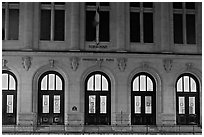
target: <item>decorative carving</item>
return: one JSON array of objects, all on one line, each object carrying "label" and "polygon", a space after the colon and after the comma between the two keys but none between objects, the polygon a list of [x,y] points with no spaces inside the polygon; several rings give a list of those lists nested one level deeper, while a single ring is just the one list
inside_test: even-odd
[{"label": "decorative carving", "polygon": [[164,68],[167,73],[171,71],[172,67],[173,60],[171,59],[164,59],[163,61],[164,65],[163,63]]},{"label": "decorative carving", "polygon": [[2,69],[6,70],[10,70],[7,66],[8,61],[4,59],[2,59]]},{"label": "decorative carving", "polygon": [[71,69],[75,71],[76,71],[79,65],[79,58],[77,57],[72,57],[71,60]]},{"label": "decorative carving", "polygon": [[32,63],[31,62],[32,58],[28,56],[24,56],[26,57],[22,57],[23,63],[22,64],[24,69],[27,71],[30,69]]},{"label": "decorative carving", "polygon": [[119,70],[123,72],[125,70],[126,66],[127,59],[125,58],[119,58],[117,59],[118,63],[118,66]]},{"label": "decorative carving", "polygon": [[49,61],[50,67],[53,68],[54,66],[55,61],[52,59],[50,60]]},{"label": "decorative carving", "polygon": [[99,58],[98,60],[97,58],[97,65],[100,69],[104,60]]},{"label": "decorative carving", "polygon": [[193,65],[192,63],[186,63],[186,69],[188,70],[192,69]]},{"label": "decorative carving", "polygon": [[72,109],[72,111],[77,111],[77,106],[73,106]]}]

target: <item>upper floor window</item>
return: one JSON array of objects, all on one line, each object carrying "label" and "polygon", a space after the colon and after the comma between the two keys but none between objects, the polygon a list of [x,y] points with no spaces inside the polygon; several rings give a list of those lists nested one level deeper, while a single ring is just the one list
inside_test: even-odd
[{"label": "upper floor window", "polygon": [[173,25],[174,35],[174,43],[177,44],[196,44],[196,19],[195,15],[196,11],[196,4],[193,2],[185,2],[187,3],[181,2],[174,2],[173,5],[173,21],[174,27]]},{"label": "upper floor window", "polygon": [[151,2],[146,2],[142,3],[136,2],[131,2],[129,6],[130,6],[130,42],[147,43],[152,43],[154,42],[153,35],[153,3]]},{"label": "upper floor window", "polygon": [[63,2],[42,2],[41,5],[41,19],[40,36],[40,40],[63,41],[64,41],[65,33],[65,3]]},{"label": "upper floor window", "polygon": [[3,2],[2,5],[2,40],[18,40],[19,38],[19,4],[20,6],[19,2]]},{"label": "upper floor window", "polygon": [[88,2],[86,4],[86,41],[95,41],[98,45],[99,41],[101,42],[108,42],[110,39],[109,24],[109,16],[110,6],[108,2]]}]

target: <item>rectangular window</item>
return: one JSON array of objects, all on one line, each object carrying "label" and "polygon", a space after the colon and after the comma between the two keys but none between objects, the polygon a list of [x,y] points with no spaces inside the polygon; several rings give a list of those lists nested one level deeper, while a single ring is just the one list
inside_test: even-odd
[{"label": "rectangular window", "polygon": [[13,95],[7,95],[7,113],[13,113]]},{"label": "rectangular window", "polygon": [[105,2],[99,3],[100,2],[95,3],[91,3],[90,2],[86,3],[86,41],[99,42],[106,42],[110,41],[110,29],[109,25],[110,23],[109,14],[110,6],[109,8],[109,3]]},{"label": "rectangular window", "polygon": [[63,2],[54,3],[46,2],[42,2],[41,5],[41,19],[40,36],[40,40],[55,41],[64,41],[65,33],[65,3]]},{"label": "rectangular window", "polygon": [[43,95],[43,113],[49,113],[49,95]]},{"label": "rectangular window", "polygon": [[152,100],[151,96],[145,96],[145,113],[147,114],[151,114],[152,112]]},{"label": "rectangular window", "polygon": [[153,3],[151,2],[137,3],[139,2],[131,2],[130,5],[130,42],[150,43],[153,43],[154,41],[153,26]]},{"label": "rectangular window", "polygon": [[136,114],[140,114],[141,112],[141,96],[135,96],[135,112]]},{"label": "rectangular window", "polygon": [[60,95],[54,95],[54,113],[60,113]]},{"label": "rectangular window", "polygon": [[107,103],[106,105],[107,101],[107,97],[105,96],[100,96],[100,113],[107,113],[107,107],[106,109]]},{"label": "rectangular window", "polygon": [[2,3],[2,40],[18,40],[19,38],[19,3],[17,2],[7,2],[5,3],[6,2]]},{"label": "rectangular window", "polygon": [[185,114],[185,97],[179,97],[179,114]]},{"label": "rectangular window", "polygon": [[94,95],[90,95],[89,98],[89,113],[96,113],[96,96]]},{"label": "rectangular window", "polygon": [[189,114],[195,114],[195,97],[189,97]]},{"label": "rectangular window", "polygon": [[2,74],[2,90],[8,90],[8,74],[4,74],[6,73]]},{"label": "rectangular window", "polygon": [[176,3],[178,2],[174,2],[173,5],[173,20],[174,28],[173,26],[174,32],[174,43],[177,44],[196,44],[196,21],[195,17],[196,11],[195,6],[195,2],[185,2],[187,3],[182,2]]},{"label": "rectangular window", "polygon": [[95,76],[95,91],[101,90],[101,75],[97,74]]}]

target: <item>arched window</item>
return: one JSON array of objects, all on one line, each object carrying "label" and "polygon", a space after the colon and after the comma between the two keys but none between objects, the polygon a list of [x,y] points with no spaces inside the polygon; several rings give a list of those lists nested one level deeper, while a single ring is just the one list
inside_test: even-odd
[{"label": "arched window", "polygon": [[85,124],[96,125],[108,125],[110,124],[110,120],[111,102],[111,95],[110,91],[111,91],[110,87],[111,85],[109,77],[104,73],[100,72],[92,72],[87,78],[85,84]]},{"label": "arched window", "polygon": [[156,83],[154,79],[150,74],[143,72],[142,72],[135,75],[132,81],[131,88],[131,124],[134,125],[152,125],[156,124]]},{"label": "arched window", "polygon": [[64,80],[63,78],[58,72],[54,71],[50,71],[46,72],[40,76],[38,86],[39,84],[38,99],[38,123],[41,124],[46,125],[59,124],[63,124],[64,122]]},{"label": "arched window", "polygon": [[15,76],[12,72],[4,70],[3,69],[2,80],[2,124],[5,125],[11,125],[16,124],[16,120],[17,106],[17,80]]},{"label": "arched window", "polygon": [[176,84],[176,104],[177,124],[182,125],[182,124],[186,125],[193,124],[199,124],[199,110],[200,106],[199,99],[199,86],[197,78],[193,75],[189,73],[185,73],[178,77]]}]

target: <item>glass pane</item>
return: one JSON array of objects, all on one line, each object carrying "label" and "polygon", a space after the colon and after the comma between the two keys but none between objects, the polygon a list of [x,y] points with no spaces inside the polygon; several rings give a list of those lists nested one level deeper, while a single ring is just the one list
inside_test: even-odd
[{"label": "glass pane", "polygon": [[15,90],[16,89],[16,85],[15,80],[13,76],[9,75],[10,79],[9,77],[9,90]]},{"label": "glass pane", "polygon": [[187,44],[195,44],[196,42],[196,32],[195,19],[195,15],[191,14],[186,14],[186,24],[187,38]]},{"label": "glass pane", "polygon": [[100,74],[96,74],[95,77],[95,90],[101,90],[101,75]]},{"label": "glass pane", "polygon": [[177,83],[177,92],[182,92],[183,90],[182,91],[183,87],[183,83],[182,85],[183,81],[182,83],[183,79],[181,78],[180,78]]},{"label": "glass pane", "polygon": [[12,40],[18,40],[19,30],[19,10],[17,9],[10,9],[9,12],[9,30],[8,34],[9,33],[8,37],[10,37],[7,39]]},{"label": "glass pane", "polygon": [[95,108],[96,110],[96,96],[94,95],[90,95],[89,98],[89,113],[95,113],[96,112]]},{"label": "glass pane", "polygon": [[195,9],[195,2],[186,2],[186,9]]},{"label": "glass pane", "polygon": [[179,97],[179,114],[185,114],[185,97]]},{"label": "glass pane", "polygon": [[103,90],[107,91],[108,89],[108,83],[107,79],[103,76],[102,77],[102,90],[105,91]]},{"label": "glass pane", "polygon": [[65,11],[63,10],[55,10],[55,16],[54,20],[55,18],[54,25],[54,40],[59,41],[64,41],[64,37],[65,23]]},{"label": "glass pane", "polygon": [[189,76],[184,76],[184,92],[189,92]]},{"label": "glass pane", "polygon": [[100,2],[100,6],[109,6],[109,2]]},{"label": "glass pane", "polygon": [[143,5],[143,7],[148,8],[152,8],[153,7],[153,3],[151,2],[144,2]]},{"label": "glass pane", "polygon": [[133,91],[139,91],[139,77],[136,77],[134,81],[133,82]]},{"label": "glass pane", "polygon": [[151,96],[145,96],[145,113],[147,114],[151,114],[152,112],[152,100]]},{"label": "glass pane", "polygon": [[174,22],[174,43],[179,44],[183,44],[183,23],[182,14],[174,14],[173,16],[174,20],[173,18]]},{"label": "glass pane", "polygon": [[54,79],[55,81],[55,74],[49,74],[49,90],[54,90],[54,86],[55,82]]},{"label": "glass pane", "polygon": [[62,81],[59,76],[56,75],[56,90],[62,90]]},{"label": "glass pane", "polygon": [[49,113],[49,95],[43,95],[43,113]]},{"label": "glass pane", "polygon": [[42,79],[41,84],[41,90],[47,90],[47,75]]},{"label": "glass pane", "polygon": [[174,2],[173,4],[173,8],[176,9],[182,9],[182,3],[180,2]]},{"label": "glass pane", "polygon": [[147,78],[147,91],[153,91],[153,84],[152,80],[148,77]]},{"label": "glass pane", "polygon": [[106,104],[107,106],[106,102],[107,103],[106,99],[107,101],[107,97],[105,96],[100,96],[100,113],[107,113],[107,111]]},{"label": "glass pane", "polygon": [[2,40],[5,40],[5,9],[2,9]]},{"label": "glass pane", "polygon": [[195,114],[195,97],[189,97],[189,114]]},{"label": "glass pane", "polygon": [[58,5],[65,5],[65,2],[56,2],[53,4]]},{"label": "glass pane", "polygon": [[94,90],[93,87],[93,80],[94,76],[91,76],[88,81],[87,86],[87,90],[89,90],[93,91]]},{"label": "glass pane", "polygon": [[7,113],[13,113],[13,95],[7,95]]},{"label": "glass pane", "polygon": [[144,43],[153,43],[153,13],[144,13],[143,16],[144,14],[143,18],[144,27],[143,25],[144,34]]},{"label": "glass pane", "polygon": [[145,75],[141,75],[140,78],[140,91],[146,91],[146,76]]},{"label": "glass pane", "polygon": [[8,90],[8,74],[4,73],[3,75],[2,73],[2,90]]},{"label": "glass pane", "polygon": [[130,2],[130,7],[140,7],[140,3],[138,2]]},{"label": "glass pane", "polygon": [[135,96],[135,113],[141,113],[141,96]]},{"label": "glass pane", "polygon": [[86,5],[89,6],[96,6],[96,2],[86,2]]},{"label": "glass pane", "polygon": [[51,10],[41,10],[41,19],[40,34],[40,40],[50,40],[51,26]]},{"label": "glass pane", "polygon": [[100,13],[100,17],[99,32],[99,40],[103,42],[105,41],[106,42],[110,41],[109,40],[109,11],[103,11],[101,12]]},{"label": "glass pane", "polygon": [[196,84],[194,79],[190,78],[191,82],[190,80],[191,84],[191,92],[196,92]]},{"label": "glass pane", "polygon": [[60,113],[60,95],[54,95],[54,113]]},{"label": "glass pane", "polygon": [[133,42],[140,42],[140,13],[138,12],[130,12],[130,41]]},{"label": "glass pane", "polygon": [[86,11],[86,41],[95,41],[96,39],[95,34],[96,36],[96,26],[95,15],[95,11]]}]

